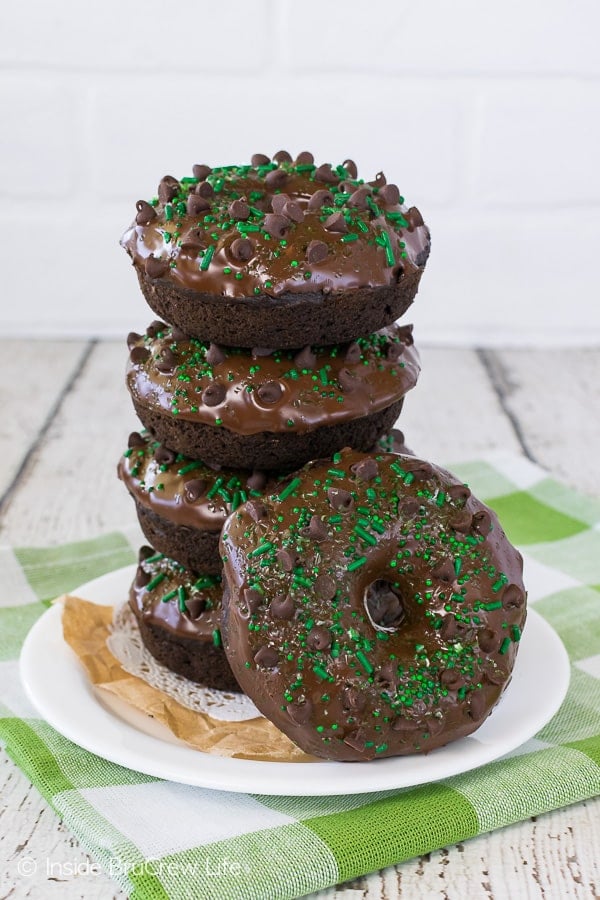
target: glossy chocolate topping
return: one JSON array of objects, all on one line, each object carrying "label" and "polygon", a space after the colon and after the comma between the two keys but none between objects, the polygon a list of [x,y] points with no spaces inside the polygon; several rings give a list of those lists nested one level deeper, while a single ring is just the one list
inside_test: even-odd
[{"label": "glossy chocolate topping", "polygon": [[152,279],[165,279],[183,288],[204,293],[239,298],[252,298],[262,295],[276,297],[306,292],[331,291],[390,285],[425,265],[430,249],[429,231],[416,207],[407,208],[396,185],[387,184],[382,172],[369,184],[357,178],[356,166],[349,160],[337,167],[300,161],[313,157],[305,152],[295,161],[284,157],[272,162],[257,153],[252,165],[215,167],[194,166],[194,175],[179,180],[167,175],[158,185],[158,195],[149,201],[138,201],[136,219],[120,240],[135,264]]},{"label": "glossy chocolate topping", "polygon": [[157,554],[149,547],[144,547],[140,552],[140,560],[136,575],[130,589],[129,603],[137,618],[166,630],[175,635],[196,639],[201,642],[211,642],[217,647],[221,646],[220,626],[222,591],[221,578],[213,575],[193,576],[177,563],[161,554]]},{"label": "glossy chocolate topping", "polygon": [[262,473],[228,469],[219,470],[208,466],[201,461],[194,461],[163,446],[146,432],[140,433],[135,432],[130,435],[129,446],[118,463],[118,475],[136,501],[177,525],[219,533],[228,515],[242,503],[253,497],[262,498],[262,491],[256,489],[256,485],[263,485],[267,479]]},{"label": "glossy chocolate topping", "polygon": [[509,680],[526,614],[521,555],[509,543],[497,519],[454,475],[415,457],[383,453],[368,455],[346,450],[327,461],[307,465],[263,500],[267,514],[257,522],[243,505],[227,520],[220,540],[230,597],[224,600],[223,627],[224,646],[234,675],[262,712],[305,751],[330,759],[357,760],[427,751],[468,734],[483,722]]},{"label": "glossy chocolate topping", "polygon": [[185,420],[222,427],[236,433],[248,435],[264,432],[309,432],[323,425],[332,425],[376,413],[402,398],[415,384],[420,370],[419,357],[412,340],[412,326],[393,325],[349,345],[336,345],[325,348],[306,348],[300,352],[263,349],[246,350],[218,348],[194,339],[174,338],[172,329],[162,323],[152,323],[145,336],[131,336],[127,384],[134,400],[144,407]]}]

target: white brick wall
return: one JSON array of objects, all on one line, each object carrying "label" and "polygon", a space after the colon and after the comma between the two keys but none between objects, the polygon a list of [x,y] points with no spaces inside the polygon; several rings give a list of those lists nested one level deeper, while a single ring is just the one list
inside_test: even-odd
[{"label": "white brick wall", "polygon": [[382,169],[423,212],[433,231],[433,252],[412,316],[423,340],[485,343],[600,342],[600,51],[600,3],[596,0],[509,0],[493,5],[476,0],[431,0],[420,4],[398,0],[264,0],[167,4],[153,0],[83,4],[74,0],[25,1],[3,5],[0,31],[0,231],[3,294],[0,319],[3,334],[122,334],[142,327],[150,316],[117,239],[132,217],[135,200],[152,194],[162,174],[183,175],[193,164],[246,161],[252,152],[311,149],[322,161],[354,157],[365,174]]}]

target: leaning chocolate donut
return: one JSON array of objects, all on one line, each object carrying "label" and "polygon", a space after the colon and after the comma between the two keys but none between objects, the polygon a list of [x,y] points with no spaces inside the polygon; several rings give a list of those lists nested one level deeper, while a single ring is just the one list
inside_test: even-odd
[{"label": "leaning chocolate donut", "polygon": [[225,523],[221,543],[227,585],[222,625],[225,650],[236,679],[260,710],[306,752],[328,759],[358,761],[428,751],[474,732],[487,717],[509,681],[526,615],[521,555],[508,541],[494,513],[472,495],[468,487],[447,471],[414,457],[382,453],[370,455],[345,450],[328,461],[315,462],[289,478],[263,501],[261,516],[242,505]]},{"label": "leaning chocolate donut", "polygon": [[429,232],[417,207],[407,207],[396,184],[389,184],[381,171],[371,183],[358,178],[357,167],[350,159],[337,166],[315,164],[311,153],[303,152],[294,160],[283,151],[272,159],[256,153],[249,165],[214,167],[195,165],[189,176],[178,180],[168,175],[159,182],[156,197],[138,201],[135,220],[120,241],[132,260],[145,299],[157,315],[194,337],[231,346],[264,346],[292,348],[308,343],[327,344],[350,340],[379,329],[399,318],[413,301],[430,249]]},{"label": "leaning chocolate donut", "polygon": [[144,336],[131,333],[128,340],[130,350],[127,383],[137,415],[155,438],[178,453],[225,467],[288,471],[347,446],[366,451],[392,427],[401,410],[405,394],[415,386],[420,369],[419,356],[413,343],[412,326],[394,325],[345,345],[287,350],[223,348],[185,337],[162,322],[151,323]]}]

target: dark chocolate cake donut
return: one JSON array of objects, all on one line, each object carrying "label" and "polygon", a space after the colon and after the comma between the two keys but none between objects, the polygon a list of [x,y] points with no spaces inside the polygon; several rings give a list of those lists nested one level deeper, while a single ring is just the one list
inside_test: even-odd
[{"label": "dark chocolate cake donut", "polygon": [[242,503],[252,498],[260,498],[267,479],[263,472],[212,468],[197,460],[192,460],[171,450],[152,438],[148,433],[133,432],[129,437],[127,449],[118,463],[118,474],[135,502],[139,522],[148,541],[154,548],[192,571],[220,575],[222,568],[219,550],[219,538],[222,526],[228,515]]},{"label": "dark chocolate cake donut", "polygon": [[346,446],[366,451],[393,426],[401,410],[404,396],[416,383],[420,368],[418,354],[412,340],[412,326],[393,325],[346,345],[306,348],[300,351],[224,348],[186,337],[161,322],[153,322],[144,336],[131,333],[129,337],[130,357],[126,381],[139,419],[158,441],[177,452],[212,465],[239,468],[288,471]]},{"label": "dark chocolate cake donut", "polygon": [[306,752],[329,759],[357,761],[428,751],[474,732],[489,715],[510,678],[526,616],[521,554],[508,542],[495,514],[472,495],[468,487],[447,471],[414,457],[383,453],[368,455],[346,450],[328,460],[311,464],[279,484],[277,493],[266,496],[259,510],[240,506],[225,523],[221,542],[226,582],[222,626],[225,650],[236,678],[259,709]]},{"label": "dark chocolate cake donut", "polygon": [[239,686],[232,673],[222,647],[220,628],[222,591],[221,577],[212,575],[194,576],[178,564],[147,546],[140,549],[140,562],[130,590],[130,606],[137,619],[142,639],[149,652],[161,663],[178,674],[207,687],[227,691],[240,691]]},{"label": "dark chocolate cake donut", "polygon": [[350,159],[337,166],[315,164],[311,153],[303,152],[294,160],[283,150],[272,159],[257,153],[249,165],[214,167],[194,165],[192,175],[179,180],[167,175],[159,183],[156,197],[137,203],[136,219],[121,240],[135,267],[144,297],[155,313],[191,336],[231,346],[301,347],[306,344],[328,344],[344,342],[376,331],[398,319],[413,301],[429,253],[430,235],[417,208],[407,208],[396,184],[389,184],[381,171],[371,183],[358,178],[356,166]]}]

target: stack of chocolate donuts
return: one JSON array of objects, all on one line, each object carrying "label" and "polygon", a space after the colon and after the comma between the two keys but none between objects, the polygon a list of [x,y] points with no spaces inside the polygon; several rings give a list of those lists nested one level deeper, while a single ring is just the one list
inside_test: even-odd
[{"label": "stack of chocolate donuts", "polygon": [[391,430],[420,371],[410,324],[398,323],[414,299],[429,252],[429,232],[420,214],[380,172],[370,183],[359,178],[355,162],[317,165],[308,151],[293,158],[283,150],[271,158],[258,153],[244,166],[194,166],[190,177],[161,179],[156,197],[138,201],[136,219],[121,241],[133,262],[144,297],[159,319],[129,338],[128,388],[143,429],[131,435],[118,472],[135,502],[141,526],[151,546],[143,547],[129,598],[147,648],[160,661],[181,675],[213,688],[245,690],[261,711],[306,751],[329,759],[357,760],[429,750],[474,730],[486,717],[509,679],[526,613],[521,561],[494,517],[454,476],[409,454],[400,434]]}]

